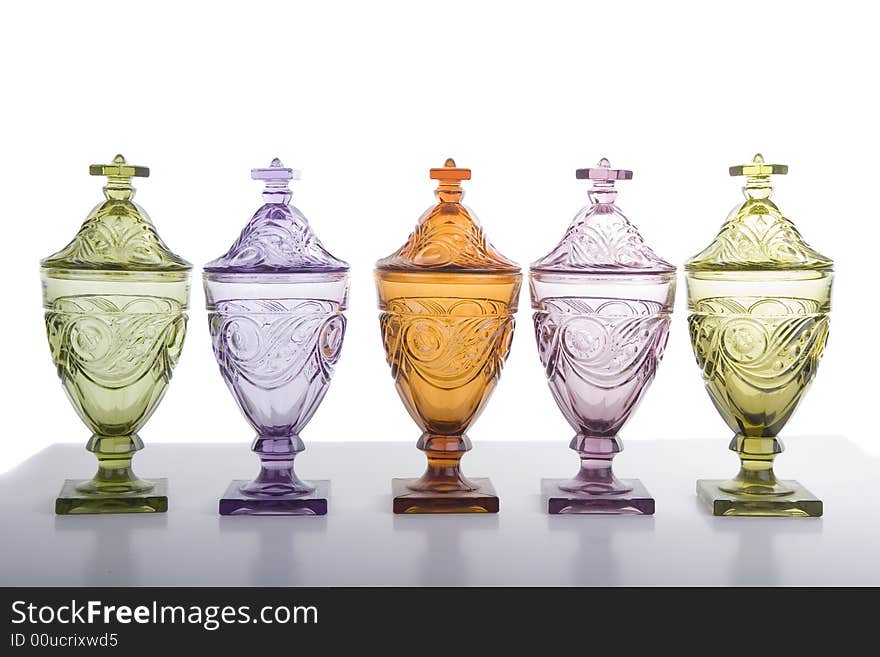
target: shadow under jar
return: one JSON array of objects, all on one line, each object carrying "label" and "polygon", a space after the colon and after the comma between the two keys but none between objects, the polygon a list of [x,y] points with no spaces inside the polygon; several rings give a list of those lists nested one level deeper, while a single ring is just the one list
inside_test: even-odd
[{"label": "shadow under jar", "polygon": [[162,399],[182,349],[186,327],[191,265],[165,247],[143,208],[133,202],[132,177],[148,177],[148,168],[129,164],[118,154],[111,164],[90,166],[90,174],[106,176],[105,200],[92,211],[72,241],[65,248],[40,263],[47,334],[54,363],[66,393],[81,419],[93,433],[86,448],[98,458],[98,472],[90,480],[66,480],[54,506],[57,514],[153,513],[168,511],[167,479],[141,479],[132,470],[132,456],[144,446],[138,433]]},{"label": "shadow under jar", "polygon": [[530,266],[530,287],[538,352],[553,396],[566,419],[577,433],[569,445],[580,457],[581,467],[572,479],[542,479],[542,493],[550,514],[654,514],[655,501],[638,479],[618,479],[612,470],[612,459],[624,448],[618,434],[651,383],[666,346],[675,291],[675,268],[655,254],[645,243],[637,230],[616,207],[615,181],[632,179],[631,171],[612,169],[604,158],[594,168],[577,170],[577,178],[591,180],[590,204],[578,213],[560,243],[547,255]]},{"label": "shadow under jar", "polygon": [[260,457],[260,472],[254,480],[233,480],[218,504],[220,515],[325,515],[328,509],[329,481],[304,482],[294,472],[294,459],[305,447],[300,434],[324,398],[341,351],[346,326],[344,314],[349,284],[348,265],[330,254],[316,238],[302,212],[289,204],[291,196],[287,183],[298,176],[275,159],[269,168],[252,170],[252,178],[265,181],[264,203],[226,254],[205,266],[204,281],[213,349],[222,375],[244,415],[257,433],[251,449]]},{"label": "shadow under jar", "polygon": [[518,265],[506,259],[489,244],[473,213],[461,203],[463,192],[460,182],[470,179],[470,169],[458,168],[450,158],[442,168],[431,169],[430,177],[438,181],[437,204],[424,213],[406,244],[391,256],[377,262],[376,275],[384,347],[398,393],[410,415],[423,432],[416,445],[427,456],[427,469],[421,478],[392,480],[394,513],[498,513],[499,502],[489,478],[465,478],[460,467],[461,458],[473,446],[465,432],[480,413],[497,383],[511,343],[521,278]]}]

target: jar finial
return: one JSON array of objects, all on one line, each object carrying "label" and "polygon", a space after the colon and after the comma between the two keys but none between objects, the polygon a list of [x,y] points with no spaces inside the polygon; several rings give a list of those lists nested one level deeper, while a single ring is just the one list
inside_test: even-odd
[{"label": "jar finial", "polygon": [[729,168],[729,175],[734,176],[743,176],[747,178],[743,191],[746,197],[750,199],[766,199],[771,195],[772,191],[771,175],[783,175],[788,173],[788,166],[779,164],[768,164],[761,153],[756,153],[751,163],[742,165],[733,166]]},{"label": "jar finial", "polygon": [[602,157],[595,167],[576,170],[576,178],[590,180],[594,183],[588,193],[593,203],[606,205],[613,204],[616,198],[617,192],[614,186],[617,180],[628,180],[632,178],[632,171],[620,169],[612,169],[608,158]]},{"label": "jar finial", "polygon": [[780,164],[767,164],[761,153],[756,153],[751,163],[747,164],[732,166],[728,169],[731,176],[746,176],[750,178],[765,178],[771,175],[784,175],[788,173],[788,166]]},{"label": "jar finial", "polygon": [[131,184],[131,177],[149,177],[149,171],[148,167],[127,164],[123,155],[117,154],[112,160],[112,164],[94,164],[89,166],[89,174],[95,176],[106,176],[109,180],[103,189],[105,196],[108,200],[130,200],[133,196],[135,191]]},{"label": "jar finial", "polygon": [[441,202],[459,202],[464,192],[460,185],[461,181],[471,179],[471,169],[457,167],[453,158],[447,158],[443,167],[430,169],[430,178],[439,181],[438,187],[435,193]]},{"label": "jar finial", "polygon": [[288,204],[292,195],[287,183],[292,180],[298,180],[300,176],[299,172],[293,169],[285,167],[279,157],[274,157],[268,168],[256,168],[251,170],[252,179],[264,181],[266,183],[262,194],[265,202],[275,204]]}]

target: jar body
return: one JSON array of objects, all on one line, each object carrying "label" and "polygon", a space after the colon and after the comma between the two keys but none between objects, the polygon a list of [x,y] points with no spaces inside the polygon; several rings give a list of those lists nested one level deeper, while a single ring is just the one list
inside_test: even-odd
[{"label": "jar body", "polygon": [[223,378],[244,415],[260,436],[297,436],[313,415],[325,395],[341,351],[345,329],[344,309],[348,291],[348,276],[346,272],[334,274],[227,274],[205,273],[204,281],[213,349]]},{"label": "jar body", "polygon": [[814,377],[827,340],[833,275],[831,271],[781,270],[777,271],[688,271],[689,327],[693,349],[709,395],[727,424],[742,439],[774,439],[788,420]]},{"label": "jar body", "polygon": [[65,390],[84,423],[98,436],[129,436],[143,426],[163,396],[181,352],[186,329],[189,282],[187,274],[176,273],[100,272],[85,274],[72,271],[42,270],[42,279],[46,326],[52,357]]},{"label": "jar body", "polygon": [[531,271],[531,290],[535,331],[539,354],[552,394],[564,416],[581,437],[614,437],[632,413],[653,378],[666,346],[675,291],[674,273],[629,275],[568,274]]},{"label": "jar body", "polygon": [[521,274],[465,274],[377,271],[376,277],[382,313],[380,319],[383,343],[398,393],[411,416],[425,433],[440,436],[461,436],[479,414],[494,389],[509,351],[514,327],[514,314],[521,281]]}]

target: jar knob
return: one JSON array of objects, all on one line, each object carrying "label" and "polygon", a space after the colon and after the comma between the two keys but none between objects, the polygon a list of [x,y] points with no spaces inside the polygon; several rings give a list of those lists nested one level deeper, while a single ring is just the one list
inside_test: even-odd
[{"label": "jar knob", "polygon": [[131,184],[131,177],[149,177],[149,167],[127,164],[123,155],[117,153],[111,164],[94,164],[89,166],[89,174],[95,176],[105,176],[109,179],[103,190],[106,198],[110,200],[116,200],[129,201],[133,196],[135,191]]},{"label": "jar knob", "polygon": [[595,167],[576,170],[576,178],[591,180],[593,184],[589,192],[590,199],[596,204],[605,205],[612,205],[616,199],[617,192],[614,186],[616,180],[632,180],[632,170],[612,169],[608,159],[602,157]]},{"label": "jar knob", "polygon": [[453,158],[447,158],[442,168],[434,168],[430,169],[430,178],[441,181],[458,182],[465,180],[471,179],[471,169],[457,167]]},{"label": "jar knob", "polygon": [[605,158],[601,158],[597,165],[591,168],[579,169],[576,172],[576,179],[585,179],[604,182],[612,182],[618,180],[628,180],[632,179],[633,174],[631,170],[615,169],[611,168],[609,160]]},{"label": "jar knob", "polygon": [[292,195],[288,185],[288,181],[300,179],[300,172],[293,169],[284,167],[280,159],[275,157],[267,168],[255,168],[251,170],[251,179],[264,181],[266,184],[263,193],[264,200],[268,203],[280,203],[287,204],[290,200]]},{"label": "jar knob", "polygon": [[737,165],[729,167],[729,176],[746,176],[752,178],[763,178],[773,174],[784,175],[788,173],[788,166],[781,164],[767,164],[761,154],[757,153],[750,164]]},{"label": "jar knob", "polygon": [[97,176],[106,176],[109,178],[114,178],[127,179],[133,177],[149,177],[149,167],[127,164],[123,155],[117,154],[113,159],[112,164],[94,164],[90,165],[89,170],[90,175]]},{"label": "jar knob", "polygon": [[471,176],[471,169],[457,167],[453,158],[447,158],[443,167],[430,169],[430,178],[439,181],[438,187],[435,193],[442,202],[459,202],[464,192],[459,184],[463,180],[470,180]]}]

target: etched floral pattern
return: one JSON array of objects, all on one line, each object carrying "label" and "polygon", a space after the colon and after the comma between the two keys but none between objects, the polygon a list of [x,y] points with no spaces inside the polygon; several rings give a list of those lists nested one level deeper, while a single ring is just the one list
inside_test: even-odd
[{"label": "etched floral pattern", "polygon": [[547,271],[592,271],[599,270],[637,272],[672,272],[674,268],[649,248],[638,231],[614,205],[597,203],[583,209],[575,218],[561,241],[549,254],[532,264],[532,269]]},{"label": "etched floral pattern", "polygon": [[670,318],[662,303],[646,300],[601,299],[571,297],[543,299],[540,310],[533,315],[540,358],[555,400],[572,427],[582,434],[594,436],[614,436],[630,415],[653,378],[667,342]]},{"label": "etched floral pattern", "polygon": [[261,435],[297,435],[311,418],[325,395],[341,350],[345,328],[345,320],[338,303],[324,300],[280,299],[251,299],[219,301],[209,318],[214,351],[223,377],[248,420]]},{"label": "etched floral pattern", "polygon": [[423,429],[444,435],[463,432],[479,412],[493,389],[509,351],[515,321],[507,304],[492,300],[435,298],[409,298],[392,301],[380,319],[383,339],[388,361],[399,392],[412,416]]},{"label": "etched floral pattern", "polygon": [[190,265],[166,247],[143,210],[128,200],[108,200],[103,203],[87,218],[74,238],[65,248],[43,261],[43,267],[54,268],[127,269],[141,271],[182,271],[190,269]]},{"label": "etched floral pattern", "polygon": [[404,246],[391,256],[378,262],[376,267],[391,269],[454,269],[506,271],[518,271],[518,266],[498,252],[488,241],[484,232],[467,209],[458,203],[440,203],[424,215]]},{"label": "etched floral pattern", "polygon": [[290,271],[330,271],[347,269],[348,265],[329,253],[314,234],[308,222],[298,209],[282,203],[264,204],[245,227],[239,237],[226,254],[205,265],[205,271],[267,272]]},{"label": "etched floral pattern", "polygon": [[734,430],[748,435],[775,436],[788,420],[815,374],[828,336],[828,316],[815,300],[795,298],[714,297],[702,300],[695,304],[689,322],[692,344],[708,390],[728,425]]},{"label": "etched floral pattern", "polygon": [[816,251],[804,241],[794,224],[782,214],[773,202],[768,199],[751,198],[742,205],[731,218],[727,220],[714,240],[707,248],[689,261],[688,268],[694,270],[720,268],[801,268],[824,269],[830,268],[832,264],[830,260]]},{"label": "etched floral pattern", "polygon": [[52,356],[63,384],[80,416],[95,433],[102,435],[129,435],[143,425],[164,393],[180,354],[185,333],[186,317],[183,307],[176,301],[169,298],[116,295],[108,296],[84,295],[58,298],[46,313],[45,319]]}]

